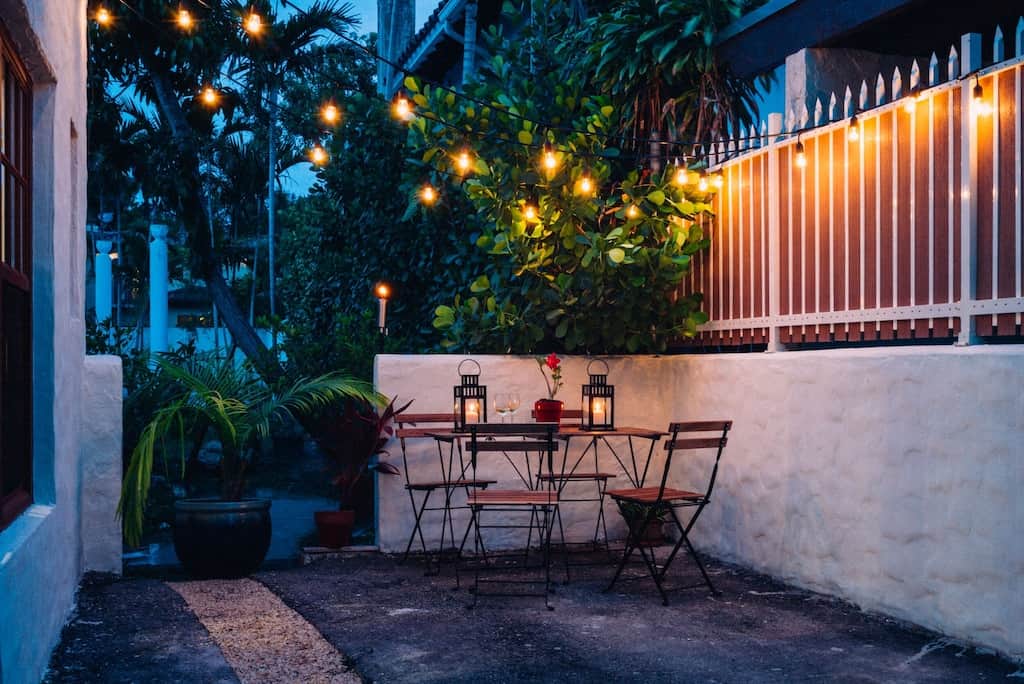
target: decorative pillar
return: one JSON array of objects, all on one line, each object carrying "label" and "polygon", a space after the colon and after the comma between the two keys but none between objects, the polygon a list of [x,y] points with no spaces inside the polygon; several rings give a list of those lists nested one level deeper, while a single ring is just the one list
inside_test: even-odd
[{"label": "decorative pillar", "polygon": [[168,351],[168,249],[166,240],[168,233],[168,226],[159,224],[151,224],[149,249],[150,257],[150,350],[154,353]]},{"label": "decorative pillar", "polygon": [[112,242],[108,240],[97,240],[96,245],[97,252],[94,259],[95,287],[95,313],[97,325],[111,320],[112,310],[112,260],[110,254],[112,247]]}]

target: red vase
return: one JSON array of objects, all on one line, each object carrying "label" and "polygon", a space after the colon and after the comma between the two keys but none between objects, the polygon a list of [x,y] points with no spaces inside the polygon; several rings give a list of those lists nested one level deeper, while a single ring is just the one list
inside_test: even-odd
[{"label": "red vase", "polygon": [[536,422],[542,422],[559,423],[560,421],[564,403],[560,400],[550,399],[538,399],[534,405],[534,414]]},{"label": "red vase", "polygon": [[313,512],[320,545],[329,548],[338,548],[351,545],[351,540],[355,517],[355,512],[352,508],[345,510],[323,511]]}]

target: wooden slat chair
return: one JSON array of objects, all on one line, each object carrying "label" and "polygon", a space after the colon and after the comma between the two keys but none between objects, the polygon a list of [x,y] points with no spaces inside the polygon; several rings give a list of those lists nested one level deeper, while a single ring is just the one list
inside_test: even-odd
[{"label": "wooden slat chair", "polygon": [[[424,513],[442,511],[441,534],[438,556],[439,565],[444,554],[446,533],[451,542],[451,551],[457,550],[454,530],[452,498],[456,490],[464,489],[467,494],[473,489],[485,489],[496,481],[467,478],[461,445],[457,437],[435,435],[453,427],[453,415],[449,413],[429,413],[413,414],[404,412],[395,417],[398,424],[397,434],[401,447],[405,478],[405,488],[408,492],[415,520],[402,560],[406,561],[417,537],[429,564],[429,554],[422,530]],[[438,479],[411,480],[407,452],[407,439],[431,439],[436,442],[440,467]],[[441,506],[428,506],[433,492],[442,491],[444,499]],[[458,464],[454,457],[458,454]],[[447,455],[444,447],[447,443]]]},{"label": "wooden slat chair", "polygon": [[[718,594],[689,539],[689,533],[709,500],[714,486],[721,457],[727,442],[727,435],[732,426],[732,421],[698,421],[671,423],[667,431],[672,435],[665,445],[667,453],[660,486],[613,490],[607,492],[625,513],[626,505],[642,512],[642,521],[632,520],[622,558],[612,579],[605,591],[610,591],[618,580],[632,553],[638,548],[665,604],[669,603],[663,584],[665,576],[678,551],[684,545],[699,569],[708,588],[714,593]],[[706,490],[703,494],[669,487],[667,483],[674,455],[677,451],[715,449],[716,455]],[[655,560],[655,548],[645,549],[642,538],[647,525],[656,518],[668,513],[680,536],[660,569]],[[681,508],[692,508],[692,514],[685,525],[681,522],[676,510]],[[710,433],[720,433],[715,437],[685,435],[695,433]]]},{"label": "wooden slat chair", "polygon": [[[598,437],[594,437],[573,464],[569,465],[569,447],[573,440],[566,437],[566,444],[560,469],[553,472],[539,471],[537,477],[539,481],[551,480],[556,482],[561,504],[572,503],[595,503],[597,507],[597,514],[594,533],[591,544],[595,548],[601,545],[607,547],[608,537],[603,505],[609,479],[616,478],[615,473],[600,470],[596,441]],[[566,497],[564,490],[569,483],[588,483],[594,483],[596,496],[585,496],[576,493],[573,498]],[[578,424],[582,422],[582,410],[563,410],[562,415],[563,424]],[[593,454],[593,469],[579,469],[588,452]]]},{"label": "wooden slat chair", "polygon": [[[477,490],[470,493],[466,499],[472,515],[470,526],[474,531],[474,560],[473,601],[471,607],[475,606],[483,584],[543,584],[543,593],[516,592],[512,593],[486,592],[489,596],[543,596],[548,610],[554,609],[547,600],[551,585],[551,541],[559,503],[558,492],[553,481],[549,481],[536,489]],[[467,445],[474,478],[481,454],[492,453],[508,454],[521,453],[539,453],[549,469],[553,465],[557,425],[553,423],[518,424],[485,423],[469,426]],[[527,553],[534,528],[539,532],[544,580],[504,579],[481,579],[481,571],[487,569],[508,571],[492,565],[483,546],[482,529],[528,529]],[[481,518],[484,511],[500,513],[532,513],[528,524],[500,520],[489,524]],[[564,546],[564,534],[559,520],[560,536]],[[458,564],[456,570],[458,583]]]}]

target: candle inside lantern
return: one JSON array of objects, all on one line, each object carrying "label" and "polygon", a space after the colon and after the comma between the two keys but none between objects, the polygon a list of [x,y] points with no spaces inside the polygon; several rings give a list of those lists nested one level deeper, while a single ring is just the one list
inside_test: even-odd
[{"label": "candle inside lantern", "polygon": [[480,405],[478,400],[468,400],[465,405],[466,407],[466,422],[467,424],[480,422]]},{"label": "candle inside lantern", "polygon": [[386,316],[387,302],[390,295],[390,288],[385,282],[379,282],[375,288],[375,292],[378,298],[379,305],[378,312],[378,327],[381,333],[387,334]]},{"label": "candle inside lantern", "polygon": [[595,424],[604,424],[606,421],[606,417],[604,400],[599,398],[594,398],[592,401],[592,422]]}]

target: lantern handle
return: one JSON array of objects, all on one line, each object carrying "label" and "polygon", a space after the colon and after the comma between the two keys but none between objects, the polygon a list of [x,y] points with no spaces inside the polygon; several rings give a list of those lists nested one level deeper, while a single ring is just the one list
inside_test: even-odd
[{"label": "lantern handle", "polygon": [[482,371],[480,364],[472,358],[467,358],[460,362],[457,370],[460,376],[465,375],[462,370],[464,364],[469,362],[475,365],[477,369],[476,375],[480,375]]},{"label": "lantern handle", "polygon": [[604,367],[604,375],[608,375],[610,371],[608,364],[602,359],[593,359],[588,363],[587,370],[587,374],[592,375],[591,371],[591,367],[596,363],[601,363]]}]

